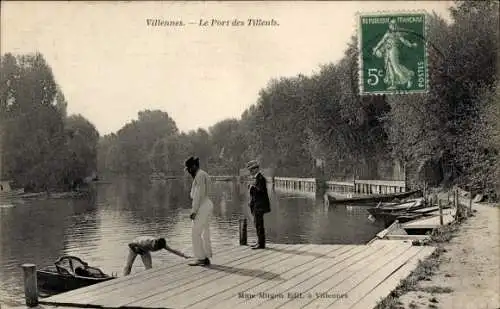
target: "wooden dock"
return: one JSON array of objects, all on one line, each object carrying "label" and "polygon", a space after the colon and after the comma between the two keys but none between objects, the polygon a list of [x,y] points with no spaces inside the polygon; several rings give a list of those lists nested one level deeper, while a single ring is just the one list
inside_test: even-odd
[{"label": "wooden dock", "polygon": [[275,190],[284,191],[301,192],[314,194],[316,191],[316,178],[301,178],[279,177],[273,177]]},{"label": "wooden dock", "polygon": [[[402,224],[402,226],[405,230],[418,229],[418,230],[423,229],[432,229],[440,227],[440,218],[438,212],[432,212],[432,216],[425,218],[419,219]],[[451,223],[455,220],[456,209],[453,208],[443,210],[443,225],[447,225]]]},{"label": "wooden dock", "polygon": [[347,308],[366,309],[373,308],[381,298],[386,297],[416,266],[419,260],[426,258],[434,251],[435,247],[413,246],[408,241],[378,240],[369,245],[311,245],[268,244],[268,248],[264,250],[252,250],[246,246],[240,246],[216,252],[209,267],[188,266],[185,260],[169,265],[155,265],[152,269],[98,284],[39,300],[44,306],[100,308],[237,308]]}]

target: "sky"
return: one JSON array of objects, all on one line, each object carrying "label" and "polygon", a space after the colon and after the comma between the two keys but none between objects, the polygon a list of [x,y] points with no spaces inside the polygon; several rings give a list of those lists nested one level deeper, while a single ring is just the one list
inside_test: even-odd
[{"label": "sky", "polygon": [[[239,118],[245,109],[256,103],[259,91],[273,78],[295,76],[300,73],[310,75],[318,71],[320,65],[341,60],[352,35],[357,35],[357,13],[364,12],[423,10],[436,13],[449,21],[448,7],[453,3],[448,1],[345,1],[298,2],[293,1],[263,2],[184,2],[154,1],[146,2],[90,1],[67,2],[1,1],[1,23],[0,50],[2,54],[9,52],[16,54],[39,52],[45,57],[68,102],[68,113],[82,115],[93,123],[101,135],[115,132],[136,117],[139,111],[147,109],[159,109],[168,113],[174,120],[181,131],[208,127],[226,118]],[[146,19],[159,19],[169,21],[183,21],[184,26],[148,26]],[[247,26],[248,18],[267,20],[273,19],[279,24],[274,26]],[[223,21],[211,27],[212,19],[222,21],[238,19],[244,22],[245,26],[227,26]],[[209,26],[200,26],[200,19],[208,22]]]}]

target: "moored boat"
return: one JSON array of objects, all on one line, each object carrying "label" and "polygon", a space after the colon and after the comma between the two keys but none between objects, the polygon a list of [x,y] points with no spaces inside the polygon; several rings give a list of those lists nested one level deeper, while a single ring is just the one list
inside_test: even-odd
[{"label": "moored boat", "polygon": [[364,196],[359,197],[336,199],[333,195],[326,193],[330,204],[361,204],[383,202],[390,202],[396,199],[408,198],[414,195],[421,195],[422,191],[420,190],[416,190],[412,191],[404,192],[400,193],[384,194]]},{"label": "moored boat", "polygon": [[38,288],[41,293],[50,295],[68,291],[106,281],[116,278],[115,276],[105,274],[100,269],[90,266],[79,258],[74,256],[61,256],[54,264],[41,269],[37,271],[37,282]]},{"label": "moored boat", "polygon": [[380,204],[375,207],[367,209],[367,211],[376,218],[378,214],[385,213],[393,213],[400,212],[411,211],[427,207],[423,198],[416,198],[418,199],[409,200],[396,204],[382,205]]},{"label": "moored boat", "polygon": [[383,212],[373,216],[374,220],[375,220],[383,222],[385,227],[389,226],[397,220],[397,221],[401,223],[405,223],[414,220],[421,218],[425,216],[424,214],[421,214],[409,212]]},{"label": "moored boat", "polygon": [[378,221],[383,221],[386,226],[390,225],[396,220],[402,223],[421,218],[426,215],[426,211],[419,211],[428,208],[424,199],[425,198],[418,198],[416,199],[408,200],[404,202],[396,204],[392,203],[388,205],[381,205],[381,203],[375,207],[367,209],[370,214],[371,221],[380,220]]}]

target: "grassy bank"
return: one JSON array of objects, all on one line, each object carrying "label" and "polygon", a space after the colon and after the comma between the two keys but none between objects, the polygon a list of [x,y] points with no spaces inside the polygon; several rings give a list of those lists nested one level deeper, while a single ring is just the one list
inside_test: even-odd
[{"label": "grassy bank", "polygon": [[[466,212],[463,218],[450,224],[435,229],[431,235],[430,241],[424,244],[437,247],[433,254],[426,259],[420,262],[416,268],[408,277],[401,281],[394,291],[388,296],[377,304],[376,309],[405,309],[399,298],[403,295],[411,291],[421,291],[433,294],[442,293],[449,293],[453,291],[451,288],[444,286],[431,286],[421,287],[417,284],[421,281],[430,281],[431,276],[438,270],[441,263],[443,253],[446,252],[445,245],[455,236],[459,229],[461,222],[473,214]],[[438,303],[434,297],[430,299],[430,303]],[[417,308],[417,306],[410,304],[409,309]],[[437,308],[436,305],[431,304],[428,308]],[[467,207],[462,204],[463,209]]]}]

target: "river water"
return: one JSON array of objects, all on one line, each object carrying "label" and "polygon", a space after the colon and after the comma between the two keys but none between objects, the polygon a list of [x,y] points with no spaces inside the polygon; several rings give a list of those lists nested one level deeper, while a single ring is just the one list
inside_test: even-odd
[{"label": "river water", "polygon": [[[98,184],[93,196],[85,199],[65,200],[50,199],[1,201],[0,210],[0,306],[14,306],[23,304],[23,280],[20,266],[24,263],[33,263],[40,267],[51,265],[60,255],[76,255],[93,266],[97,266],[107,273],[117,272],[120,277],[128,250],[127,244],[135,237],[141,235],[162,235],[170,246],[191,255],[191,235],[189,181],[171,181],[160,183],[141,182],[121,179],[109,184]],[[266,233],[268,242],[283,243],[344,244],[363,244],[373,238],[384,226],[367,220],[368,213],[361,207],[335,207],[325,208],[321,201],[307,196],[273,193],[270,189],[272,212],[265,216]],[[215,183],[211,194],[214,205],[214,216],[211,223],[212,241],[215,253],[219,250],[239,244],[238,219],[242,217],[249,197],[237,194],[236,188],[230,183]],[[178,261],[179,257],[165,251],[152,254],[154,265]],[[256,237],[254,227],[248,226],[249,243],[253,243]],[[144,270],[140,259],[136,259],[132,272]]]}]

